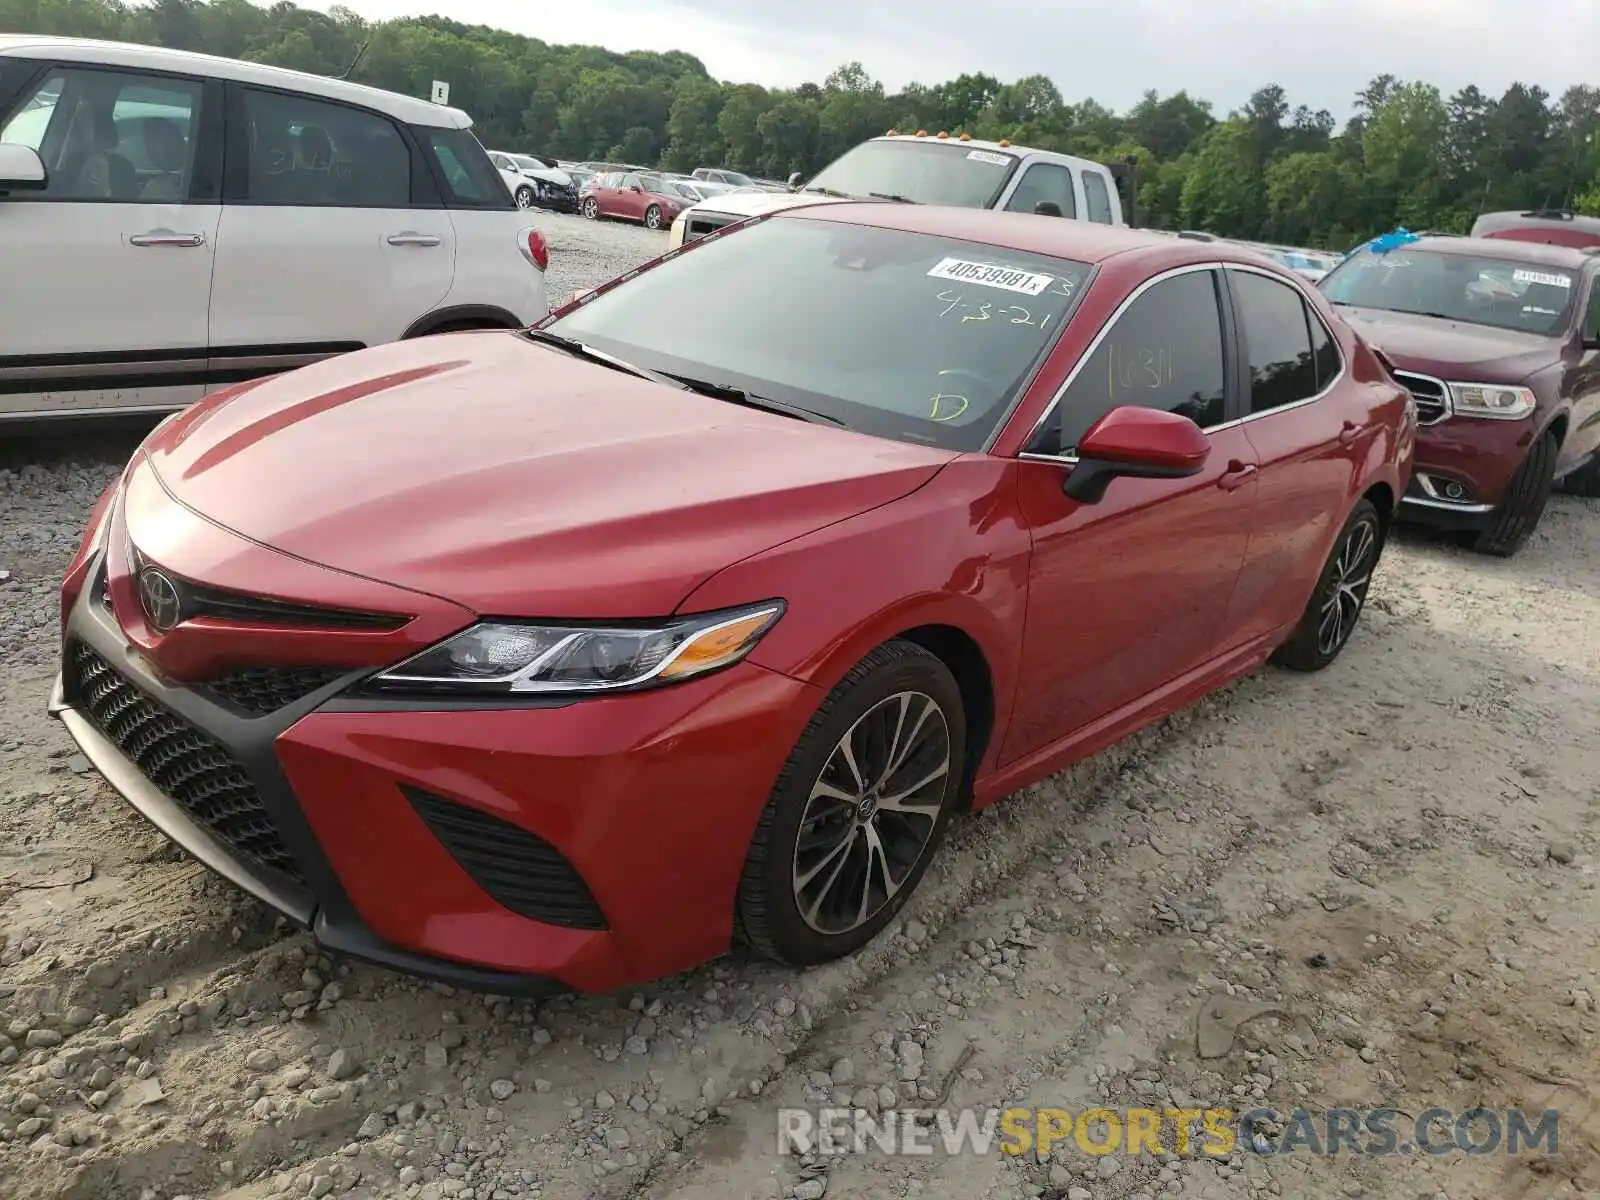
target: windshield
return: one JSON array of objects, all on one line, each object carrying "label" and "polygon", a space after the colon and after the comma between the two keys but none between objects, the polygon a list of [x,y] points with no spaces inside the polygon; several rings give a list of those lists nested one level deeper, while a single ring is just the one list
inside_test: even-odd
[{"label": "windshield", "polygon": [[974,208],[991,208],[1019,161],[1013,154],[972,148],[961,142],[874,140],[859,145],[842,156],[805,185],[807,191],[831,190],[857,197],[902,197],[922,204]]},{"label": "windshield", "polygon": [[508,155],[507,157],[521,169],[537,171],[548,170],[546,164],[530,156],[522,155]]},{"label": "windshield", "polygon": [[[640,366],[746,391],[824,414],[862,432],[964,451],[981,449],[1037,367],[1078,303],[1091,268],[1081,263],[939,237],[818,219],[777,218],[701,243],[574,310],[545,328]],[[681,301],[685,294],[738,296],[739,303],[718,306],[714,315]]]},{"label": "windshield", "polygon": [[1377,254],[1365,249],[1354,254],[1317,284],[1333,304],[1431,316],[1465,323],[1552,336],[1564,328],[1575,287],[1573,274],[1563,269],[1494,258],[1409,248]]}]

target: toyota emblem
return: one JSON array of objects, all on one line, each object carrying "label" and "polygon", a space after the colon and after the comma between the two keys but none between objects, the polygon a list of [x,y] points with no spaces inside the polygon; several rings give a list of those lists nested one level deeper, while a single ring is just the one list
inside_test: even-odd
[{"label": "toyota emblem", "polygon": [[178,622],[181,616],[181,599],[175,584],[165,573],[153,567],[145,567],[138,576],[138,592],[142,611],[152,628],[159,633],[164,633],[172,629]]}]

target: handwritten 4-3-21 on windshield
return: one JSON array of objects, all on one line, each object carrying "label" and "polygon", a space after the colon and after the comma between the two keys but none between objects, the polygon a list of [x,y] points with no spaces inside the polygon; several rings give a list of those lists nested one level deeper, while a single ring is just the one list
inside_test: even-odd
[{"label": "handwritten 4-3-21 on windshield", "polygon": [[1057,315],[1054,311],[1047,311],[1036,304],[1031,305],[1011,304],[989,300],[968,301],[963,293],[945,289],[936,295],[936,299],[943,306],[938,315],[942,318],[952,318],[964,325],[974,322],[994,322],[1007,325],[1032,326],[1041,330],[1050,329]]}]

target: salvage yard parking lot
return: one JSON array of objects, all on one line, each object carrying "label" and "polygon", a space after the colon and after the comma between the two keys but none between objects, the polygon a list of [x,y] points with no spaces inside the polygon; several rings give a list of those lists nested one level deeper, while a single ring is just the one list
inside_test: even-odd
[{"label": "salvage yard parking lot", "polygon": [[[732,959],[620,996],[524,1002],[451,991],[329,957],[173,849],[100,782],[44,710],[57,652],[57,583],[93,501],[136,443],[136,434],[23,441],[0,450],[0,912],[0,1195],[114,1200],[286,1196],[424,1197],[1071,1197],[1558,1197],[1600,1185],[1584,1081],[1600,1076],[1595,804],[1600,794],[1600,503],[1558,495],[1529,546],[1512,561],[1489,561],[1436,539],[1404,534],[1387,552],[1361,626],[1341,661],[1315,679],[1269,669],[1067,773],[961,823],[892,932],[852,959],[803,973]],[[863,1157],[802,1163],[777,1157],[778,1110],[847,1104],[873,1112],[945,1100],[956,1106],[1254,1107],[1560,1108],[1568,1117],[1555,1155],[1317,1160],[1233,1154],[1225,1161],[1094,1158],[1065,1142],[1051,1157]],[[556,304],[666,249],[665,233],[540,213],[551,247],[548,293]],[[1200,1058],[1222,1024],[1239,1026],[1224,1056]],[[691,297],[712,318],[722,296]]]}]

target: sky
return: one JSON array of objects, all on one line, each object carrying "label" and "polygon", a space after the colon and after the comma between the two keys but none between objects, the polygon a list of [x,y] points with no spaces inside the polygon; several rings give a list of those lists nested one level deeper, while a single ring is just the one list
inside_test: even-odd
[{"label": "sky", "polygon": [[1472,82],[1493,95],[1515,81],[1540,85],[1555,96],[1574,83],[1600,83],[1592,63],[1600,37],[1600,0],[798,0],[500,0],[346,0],[346,5],[369,19],[443,12],[456,20],[492,25],[552,42],[598,44],[617,51],[682,49],[700,58],[714,78],[780,87],[820,81],[836,66],[855,59],[892,91],[911,81],[935,83],[966,72],[986,72],[1006,82],[1038,72],[1051,77],[1069,103],[1091,98],[1122,112],[1148,89],[1212,100],[1218,116],[1240,106],[1257,87],[1274,81],[1285,87],[1290,103],[1327,109],[1341,120],[1350,115],[1353,97],[1371,78],[1383,73],[1432,83],[1448,94]]}]

